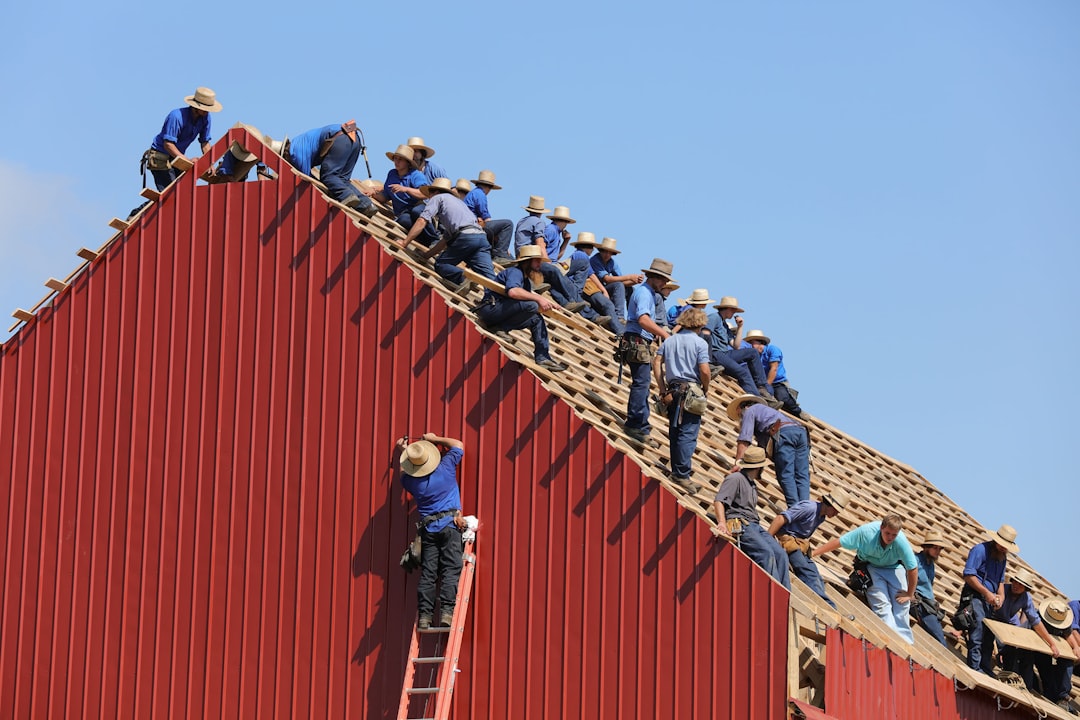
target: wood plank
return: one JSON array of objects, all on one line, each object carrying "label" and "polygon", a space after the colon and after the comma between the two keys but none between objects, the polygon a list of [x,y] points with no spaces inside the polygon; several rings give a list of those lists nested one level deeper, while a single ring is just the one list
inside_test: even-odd
[{"label": "wood plank", "polygon": [[[1033,630],[990,619],[983,619],[987,627],[1002,644],[1043,654],[1050,655],[1048,646],[1038,634]],[[1073,661],[1077,660],[1077,656],[1073,652],[1065,640],[1052,636],[1062,658]]]},{"label": "wood plank", "polygon": [[115,217],[107,224],[111,227],[121,232],[125,231],[131,225],[124,220]]},{"label": "wood plank", "polygon": [[152,202],[158,201],[160,198],[162,193],[155,189],[150,187],[146,187],[141,190],[140,195],[144,198]]},{"label": "wood plank", "polygon": [[21,322],[31,322],[36,316],[31,312],[21,308],[17,308],[12,312],[12,316]]},{"label": "wood plank", "polygon": [[68,284],[64,281],[51,277],[44,282],[46,286],[57,293],[62,292],[68,288]]},{"label": "wood plank", "polygon": [[182,172],[190,171],[194,166],[193,162],[185,157],[179,156],[172,158],[169,164],[169,166]]}]

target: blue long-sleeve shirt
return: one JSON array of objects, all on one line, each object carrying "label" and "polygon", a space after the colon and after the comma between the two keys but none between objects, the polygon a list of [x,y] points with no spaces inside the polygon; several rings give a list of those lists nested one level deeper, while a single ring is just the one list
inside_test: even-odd
[{"label": "blue long-sleeve shirt", "polygon": [[211,122],[210,115],[206,114],[199,118],[195,118],[193,108],[187,106],[170,111],[163,124],[161,132],[153,139],[151,147],[161,152],[167,152],[164,142],[172,142],[181,153],[185,153],[192,142],[197,138],[203,143],[211,143]]}]

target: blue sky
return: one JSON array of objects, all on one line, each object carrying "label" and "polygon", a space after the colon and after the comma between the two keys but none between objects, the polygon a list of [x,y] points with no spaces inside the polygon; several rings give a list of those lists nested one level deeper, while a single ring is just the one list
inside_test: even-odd
[{"label": "blue sky", "polygon": [[453,178],[493,168],[503,189],[490,197],[494,216],[517,220],[531,193],[570,207],[580,229],[618,238],[624,267],[646,267],[654,255],[671,259],[686,295],[693,286],[740,298],[748,328],[762,328],[784,349],[788,372],[806,410],[916,468],[986,526],[1016,525],[1023,557],[1071,597],[1080,596],[1080,571],[1062,550],[1079,496],[1070,443],[1079,393],[1071,378],[1078,347],[1076,269],[1080,243],[1080,4],[1073,2],[743,2],[691,3],[677,0],[657,5],[554,2],[396,5],[215,5],[187,13],[173,5],[18,4],[7,11],[11,34],[0,47],[5,96],[0,128],[0,309],[30,306],[44,294],[43,281],[74,269],[76,249],[105,241],[108,218],[124,215],[138,200],[137,162],[168,112],[199,84],[215,88],[225,109],[214,117],[216,137],[240,120],[277,136],[355,117],[366,135],[376,178],[390,169],[382,154],[410,135],[423,135]]}]

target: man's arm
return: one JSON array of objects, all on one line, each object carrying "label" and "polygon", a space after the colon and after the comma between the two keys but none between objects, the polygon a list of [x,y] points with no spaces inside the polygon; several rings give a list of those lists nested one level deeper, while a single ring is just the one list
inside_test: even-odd
[{"label": "man's arm", "polygon": [[661,398],[663,398],[667,393],[667,389],[663,371],[663,359],[661,355],[658,354],[654,356],[652,364],[652,373],[658,387],[658,391]]},{"label": "man's arm", "polygon": [[708,362],[699,364],[699,372],[700,382],[703,391],[706,395],[708,392],[709,386],[711,379],[711,370]]},{"label": "man's arm", "polygon": [[839,538],[834,538],[828,541],[824,544],[816,547],[811,551],[811,557],[817,557],[827,552],[831,552],[841,547]]},{"label": "man's arm", "polygon": [[916,567],[906,571],[907,587],[905,591],[897,594],[896,599],[899,602],[911,602],[914,596],[918,580],[918,568]]},{"label": "man's arm", "polygon": [[712,530],[714,535],[730,541],[734,540],[728,529],[727,525],[725,509],[723,503],[716,500],[713,504],[714,513],[717,519],[717,524]]},{"label": "man's arm", "polygon": [[734,464],[733,471],[738,465],[750,444],[748,441],[737,441],[735,458],[734,459]]},{"label": "man's arm", "polygon": [[651,315],[643,314],[638,317],[638,324],[647,332],[663,339],[670,337],[670,333],[664,328],[660,326],[652,319]]},{"label": "man's arm", "polygon": [[966,585],[994,609],[999,608],[1001,604],[997,596],[986,588],[976,575],[964,575],[964,581]]},{"label": "man's arm", "polygon": [[[405,248],[409,247],[413,241],[417,238],[427,225],[427,220],[422,217],[418,217],[415,221],[407,234],[402,247]],[[442,238],[436,246],[445,245]],[[433,256],[436,253],[430,252],[427,257]],[[440,252],[443,248],[439,247]]]},{"label": "man's arm", "polygon": [[464,449],[463,443],[459,440],[453,438],[437,436],[433,433],[425,433],[422,437],[422,439],[436,444],[440,444],[450,448],[455,448]]},{"label": "man's arm", "polygon": [[783,528],[786,523],[786,519],[782,514],[778,514],[770,524],[767,531],[769,535],[774,536]]},{"label": "man's arm", "polygon": [[744,319],[739,315],[735,315],[734,320],[736,324],[736,332],[732,340],[732,347],[735,349],[740,349],[743,335],[743,331]]},{"label": "man's arm", "polygon": [[1054,658],[1058,658],[1060,656],[1060,652],[1052,637],[1046,629],[1043,623],[1039,622],[1033,629],[1048,645]]},{"label": "man's arm", "polygon": [[779,362],[769,362],[768,370],[766,382],[770,385],[774,383],[777,372],[778,372]]},{"label": "man's arm", "polygon": [[535,302],[538,304],[540,312],[547,312],[559,306],[551,300],[541,295],[528,291],[521,287],[514,287],[507,290],[507,296],[516,300],[523,300]]}]

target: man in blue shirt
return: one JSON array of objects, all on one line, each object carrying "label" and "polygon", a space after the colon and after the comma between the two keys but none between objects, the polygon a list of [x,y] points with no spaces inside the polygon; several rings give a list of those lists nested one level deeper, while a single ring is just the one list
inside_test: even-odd
[{"label": "man in blue shirt", "polygon": [[672,292],[679,289],[680,285],[675,282],[667,282],[660,290],[657,294],[657,303],[655,316],[657,323],[666,329],[671,330],[673,326],[669,321],[669,316],[666,303]]},{"label": "man in blue shirt", "polygon": [[344,123],[328,125],[310,130],[290,139],[286,158],[297,170],[306,175],[312,175],[313,168],[319,167],[319,181],[327,187],[328,194],[335,200],[355,209],[367,216],[372,216],[378,211],[372,201],[351,183],[352,172],[363,148],[359,138],[355,121],[351,120]]},{"label": "man in blue shirt", "polygon": [[536,271],[550,287],[550,293],[557,303],[570,312],[577,312],[587,319],[595,320],[598,316],[589,304],[583,301],[578,291],[566,277],[561,268],[552,261],[547,236],[548,223],[541,216],[548,211],[544,206],[546,200],[541,196],[530,196],[529,204],[523,207],[528,213],[526,217],[520,220],[515,230],[515,250],[519,257],[524,247],[535,246],[540,250],[542,261]]},{"label": "man in blue shirt", "polygon": [[[461,503],[455,470],[463,457],[463,444],[458,440],[426,432],[419,441],[409,444],[407,437],[399,440],[396,447],[400,454],[401,484],[416,502],[420,520],[417,524],[421,541],[421,575],[417,586],[418,628],[427,630],[433,622],[437,582],[441,626],[451,626],[456,603],[457,587],[463,560],[462,531],[467,527],[461,512]],[[446,446],[449,451],[443,456],[436,445]]]},{"label": "man in blue shirt", "polygon": [[620,323],[626,322],[626,302],[628,289],[644,282],[645,278],[643,274],[623,274],[613,257],[621,252],[616,247],[617,240],[606,236],[596,248],[596,255],[592,256],[590,260],[594,273],[608,292],[609,296],[616,311],[616,316]]},{"label": "man in blue shirt", "polygon": [[435,154],[435,150],[425,145],[423,138],[414,136],[408,139],[406,145],[410,147],[414,152],[414,163],[416,167],[427,179],[429,183],[440,177],[448,178],[448,176],[442,167],[427,160]]},{"label": "man in blue shirt", "polygon": [[762,528],[757,511],[758,493],[756,484],[767,461],[764,450],[760,448],[750,448],[741,469],[735,469],[724,480],[715,498],[713,506],[717,524],[712,530],[714,535],[730,542],[738,542],[739,547],[756,563],[787,589],[790,590],[790,576],[787,555],[775,539]]},{"label": "man in blue shirt", "polygon": [[576,241],[570,243],[576,248],[566,263],[566,278],[599,315],[593,321],[610,329],[617,335],[622,335],[625,326],[617,319],[615,308],[607,292],[593,271],[590,258],[596,243],[594,234],[590,232],[580,232]]},{"label": "man in blue shirt", "polygon": [[926,631],[943,645],[948,647],[939,614],[940,608],[935,596],[933,587],[936,576],[936,563],[945,545],[944,537],[936,531],[931,531],[923,538],[920,551],[916,556],[919,567],[915,601],[912,605],[912,615]]},{"label": "man in blue shirt", "polygon": [[571,217],[568,206],[556,206],[553,212],[547,216],[551,222],[545,226],[544,231],[545,250],[549,259],[553,262],[558,262],[569,243],[571,235],[567,228],[568,224],[573,224],[577,221]]},{"label": "man in blue shirt", "polygon": [[464,198],[464,202],[476,216],[490,243],[495,262],[503,266],[511,261],[510,246],[513,236],[514,225],[509,219],[492,219],[488,206],[488,196],[492,190],[498,190],[502,188],[495,181],[495,174],[489,170],[481,170],[474,182],[475,186]]},{"label": "man in blue shirt", "polygon": [[771,339],[760,330],[755,329],[746,333],[744,340],[760,354],[766,382],[766,387],[772,389],[772,393],[778,402],[782,404],[782,409],[796,417],[802,417],[802,411],[796,401],[798,392],[789,386],[783,361],[783,354],[780,348],[771,343]]},{"label": "man in blue shirt", "polygon": [[809,459],[810,450],[809,433],[805,426],[780,412],[763,404],[762,398],[754,395],[744,394],[728,403],[727,413],[730,418],[739,424],[740,431],[737,441],[735,460],[736,467],[752,441],[756,440],[759,446],[767,449],[771,438],[776,477],[784,495],[788,507],[809,498],[810,482]]},{"label": "man in blue shirt", "polygon": [[776,538],[787,554],[791,571],[817,594],[835,608],[835,603],[829,598],[822,579],[816,565],[810,556],[810,538],[819,526],[827,519],[836,516],[851,500],[843,490],[837,489],[821,497],[821,501],[817,502],[809,500],[799,502],[776,516],[768,528],[768,533]]},{"label": "man in blue shirt", "polygon": [[566,366],[553,360],[550,356],[549,342],[545,322],[540,313],[553,310],[556,305],[551,300],[533,292],[529,273],[538,271],[542,258],[542,251],[536,247],[524,247],[514,261],[494,278],[506,288],[505,296],[488,288],[476,310],[480,325],[505,341],[513,342],[507,330],[529,328],[534,347],[534,358],[538,365],[554,372],[566,370]]},{"label": "man in blue shirt", "polygon": [[863,525],[812,550],[812,558],[841,547],[856,552],[857,560],[865,562],[872,582],[866,593],[867,602],[873,611],[906,642],[913,644],[914,640],[910,626],[909,609],[916,590],[918,577],[917,560],[908,540],[902,531],[902,518],[897,514],[888,514],[881,520]]},{"label": "man in blue shirt", "polygon": [[[1004,598],[1000,607],[994,611],[992,619],[1033,630],[1046,643],[1053,658],[1058,658],[1060,653],[1054,640],[1043,622],[1041,615],[1036,608],[1030,592],[1034,590],[1035,580],[1026,570],[1019,568],[1010,573],[1010,582],[1004,585]],[[1018,673],[1024,680],[1028,687],[1034,687],[1033,676],[1034,654],[1011,646],[1002,645],[1003,669]],[[1020,620],[1020,615],[1024,615],[1024,621]],[[988,630],[987,634],[994,637]]]},{"label": "man in blue shirt", "polygon": [[628,303],[628,316],[620,347],[621,356],[625,358],[630,370],[631,380],[626,420],[623,427],[628,437],[637,444],[644,444],[650,431],[648,397],[650,386],[650,373],[654,353],[651,346],[656,337],[666,340],[671,334],[656,322],[653,317],[656,311],[656,297],[663,285],[672,280],[673,263],[656,257],[649,268],[643,271],[645,281],[634,288]]},{"label": "man in blue shirt", "polygon": [[743,318],[736,314],[744,312],[735,297],[725,295],[718,304],[714,305],[718,312],[710,315],[705,337],[710,342],[711,362],[721,367],[726,373],[735,378],[746,394],[763,396],[772,407],[779,407],[767,386],[760,355],[754,348],[742,347],[742,338]]},{"label": "man in blue shirt", "polygon": [[[384,203],[389,201],[398,224],[408,231],[423,211],[426,195],[423,189],[430,181],[414,167],[414,151],[406,145],[399,145],[395,151],[386,153],[387,158],[394,162],[394,168],[388,172],[382,191],[373,194],[374,198]],[[432,247],[440,238],[434,226],[428,225],[418,239],[425,247]]]},{"label": "man in blue shirt", "polygon": [[[1030,689],[1039,691],[1049,700],[1069,710],[1068,700],[1071,693],[1073,669],[1072,661],[1026,650],[1020,652],[1022,668],[1018,671],[1024,679]],[[1062,599],[1048,599],[1039,604],[1039,615],[1045,628],[1050,635],[1065,640],[1074,655],[1080,656],[1080,642],[1073,638],[1077,624],[1076,613],[1073,608],[1075,602],[1069,603]],[[1035,685],[1033,668],[1038,668],[1039,684]]]},{"label": "man in blue shirt", "polygon": [[154,179],[157,190],[162,191],[180,175],[180,171],[170,167],[169,163],[176,157],[188,159],[185,154],[191,143],[198,137],[202,153],[208,153],[211,143],[211,122],[210,113],[219,112],[222,108],[213,90],[205,87],[198,87],[194,94],[183,98],[187,106],[172,110],[167,116],[160,131],[153,139],[150,150],[144,153],[144,160]]},{"label": "man in blue shirt", "polygon": [[[685,487],[693,487],[690,478],[692,474],[692,457],[695,450],[710,379],[708,345],[699,335],[706,322],[705,312],[692,309],[685,314],[681,331],[663,342],[653,362],[653,374],[658,386],[659,397],[668,407],[671,479]],[[686,397],[697,398],[700,407],[693,410],[684,407]]]},{"label": "man in blue shirt", "polygon": [[975,545],[970,549],[963,572],[965,584],[961,594],[960,606],[970,602],[975,621],[974,626],[967,634],[967,662],[969,667],[992,675],[994,637],[984,627],[983,620],[1001,608],[1005,598],[1004,582],[1006,571],[1008,553],[1018,554],[1019,549],[1016,543],[1017,532],[1012,526],[1005,524],[996,532],[988,532],[988,541]]},{"label": "man in blue shirt", "polygon": [[437,221],[443,237],[426,252],[427,257],[432,257],[440,253],[435,263],[436,270],[454,292],[467,291],[470,286],[458,264],[464,261],[470,269],[487,278],[494,279],[495,275],[491,259],[490,246],[472,211],[452,193],[452,187],[448,178],[437,178],[425,188],[428,199],[425,208],[408,232],[402,247],[407,248],[424,230],[428,224]]}]

